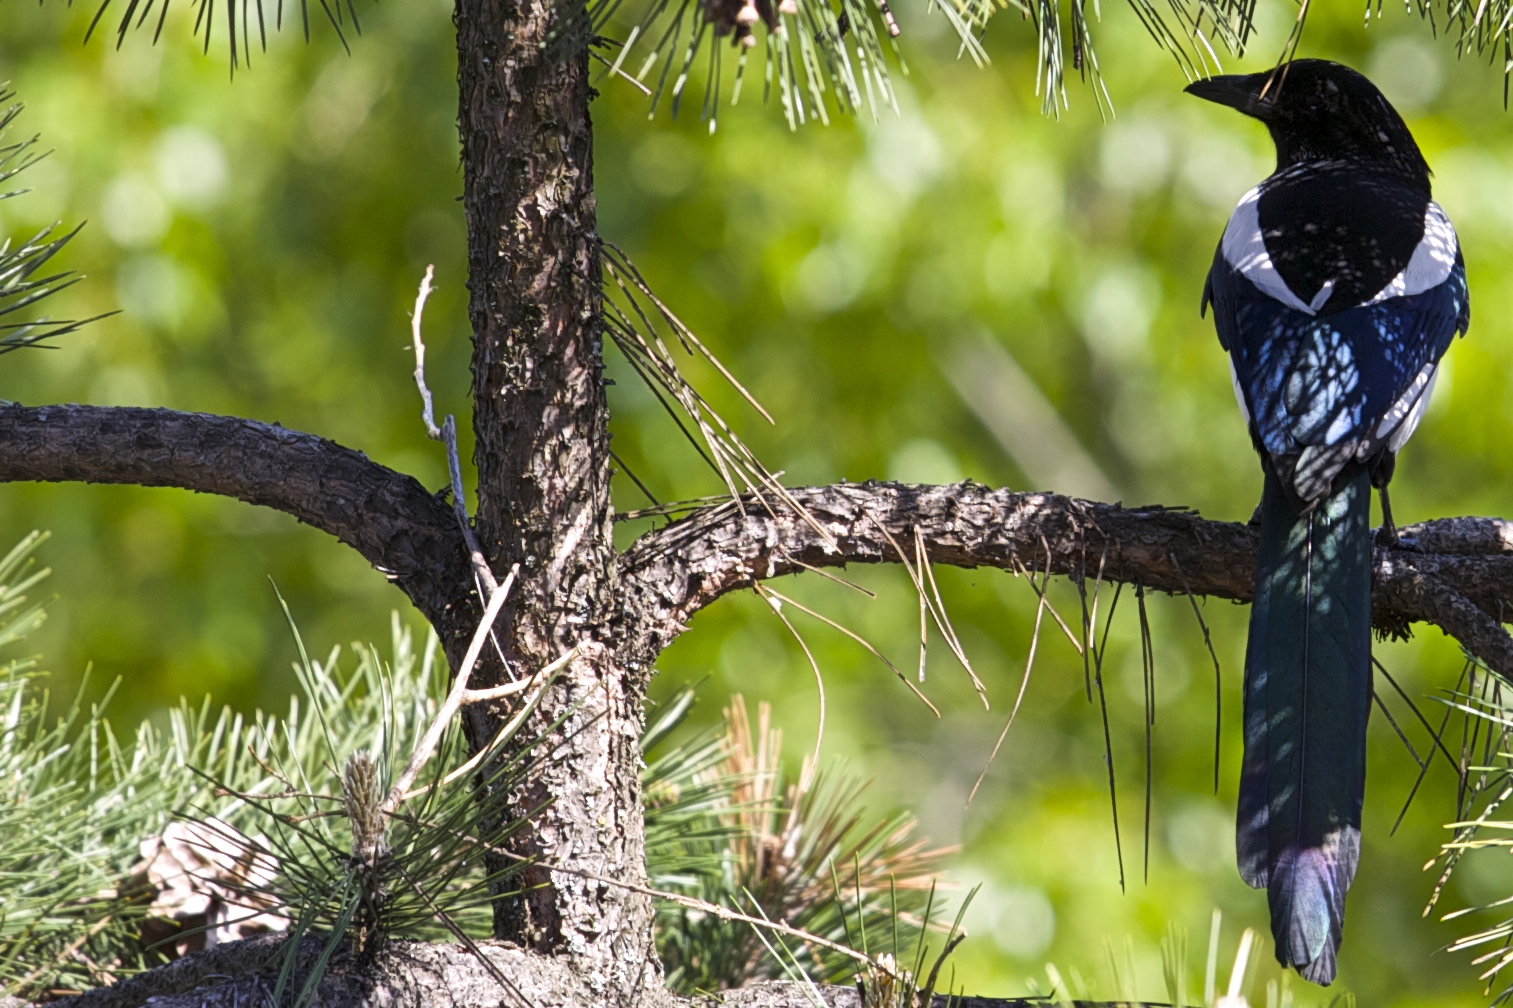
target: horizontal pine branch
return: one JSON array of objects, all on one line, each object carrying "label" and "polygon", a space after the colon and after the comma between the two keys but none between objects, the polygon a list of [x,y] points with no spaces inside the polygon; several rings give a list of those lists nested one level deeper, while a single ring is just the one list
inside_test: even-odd
[{"label": "horizontal pine branch", "polygon": [[324,438],[242,418],[160,409],[59,405],[35,407],[0,405],[0,481],[73,481],[178,488],[227,496],[287,513],[352,547],[399,585],[432,621],[468,580],[465,546],[451,508],[415,480]]},{"label": "horizontal pine branch", "polygon": [[[806,569],[889,562],[911,557],[917,534],[934,563],[1126,582],[1159,591],[1250,601],[1257,532],[1244,524],[1209,521],[1188,509],[1124,507],[1043,493],[1022,493],[967,483],[938,486],[870,482],[795,489],[790,494],[802,511],[774,499],[747,498],[708,506],[638,539],[617,564],[623,593],[619,633],[631,656],[649,661],[677,635],[697,611],[729,591]],[[466,548],[451,508],[413,479],[326,439],[247,419],[159,409],[65,405],[30,407],[0,405],[0,481],[70,481],[176,487],[226,496],[285,512],[351,546],[399,585],[431,621],[448,620],[448,605],[470,592]],[[1438,626],[1493,669],[1513,678],[1513,643],[1502,624],[1513,596],[1513,522],[1460,516],[1404,528],[1403,547],[1376,551],[1373,589],[1374,625],[1400,634],[1417,621]]]},{"label": "horizontal pine branch", "polygon": [[[776,501],[747,498],[701,508],[664,528],[643,535],[620,560],[628,613],[635,613],[643,651],[655,654],[681,632],[696,612],[729,591],[802,570],[869,563],[912,561],[918,534],[932,562],[966,568],[989,567],[1142,585],[1148,590],[1249,602],[1252,592],[1258,531],[1244,524],[1206,520],[1192,510],[1161,507],[1128,508],[1045,493],[1021,493],[968,482],[941,486],[869,482],[796,489],[790,493],[805,514]],[[1401,548],[1376,550],[1373,586],[1373,623],[1384,632],[1403,634],[1415,621],[1437,625],[1495,670],[1513,679],[1513,642],[1500,624],[1513,596],[1513,523],[1486,518],[1451,518],[1403,528]]]}]

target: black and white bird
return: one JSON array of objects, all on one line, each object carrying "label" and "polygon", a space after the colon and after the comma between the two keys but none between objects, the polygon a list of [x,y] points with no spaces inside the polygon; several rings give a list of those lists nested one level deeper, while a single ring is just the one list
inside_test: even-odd
[{"label": "black and white bird", "polygon": [[1220,342],[1229,355],[1235,392],[1264,471],[1258,564],[1245,667],[1244,753],[1237,822],[1238,869],[1248,885],[1267,890],[1277,958],[1320,985],[1334,980],[1347,892],[1357,869],[1365,772],[1365,734],[1372,694],[1370,488],[1381,492],[1384,538],[1395,541],[1387,490],[1397,454],[1422,419],[1443,353],[1470,322],[1464,265],[1454,228],[1431,194],[1430,170],[1401,117],[1368,78],[1338,63],[1304,58],[1262,73],[1201,79],[1186,91],[1258,119],[1268,127],[1277,151],[1277,170],[1241,198],[1224,232],[1205,285],[1201,308],[1212,306]]}]

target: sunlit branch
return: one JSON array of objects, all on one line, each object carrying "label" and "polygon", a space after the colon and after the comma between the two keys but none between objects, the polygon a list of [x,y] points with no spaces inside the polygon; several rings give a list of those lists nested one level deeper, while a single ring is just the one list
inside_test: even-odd
[{"label": "sunlit branch", "polygon": [[[905,561],[895,542],[920,537],[931,561],[961,567],[993,567],[1016,572],[1039,570],[1075,578],[1101,578],[1174,594],[1195,594],[1246,602],[1251,598],[1257,531],[1240,523],[1208,521],[1189,509],[1130,508],[1041,493],[1020,493],[968,483],[934,486],[871,482],[792,490],[808,517],[737,501],[705,507],[668,526],[642,536],[621,560],[628,612],[638,616],[631,630],[648,650],[664,647],[699,609],[729,591],[808,568]],[[1412,622],[1434,623],[1497,671],[1513,676],[1513,642],[1501,626],[1504,605],[1513,595],[1513,525],[1496,519],[1454,518],[1404,528],[1402,549],[1378,550],[1373,580],[1374,624],[1381,630],[1401,634]],[[821,541],[812,524],[820,524],[835,545]]]},{"label": "sunlit branch", "polygon": [[399,585],[429,617],[438,615],[467,578],[467,552],[449,507],[411,477],[391,470],[357,452],[317,436],[247,419],[160,409],[63,405],[29,407],[13,404],[0,407],[0,481],[74,481],[180,488],[226,496],[285,512],[349,545]]}]

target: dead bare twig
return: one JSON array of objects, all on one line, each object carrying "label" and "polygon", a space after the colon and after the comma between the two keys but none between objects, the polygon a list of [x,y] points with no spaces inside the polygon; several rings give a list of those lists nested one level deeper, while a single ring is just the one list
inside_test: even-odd
[{"label": "dead bare twig", "polygon": [[[450,693],[418,744],[407,765],[393,786],[384,804],[384,811],[389,812],[400,803],[422,767],[428,762],[452,717],[463,704],[469,678],[496,619],[515,581],[520,566],[514,565],[504,582],[490,597],[486,609],[457,673]],[[574,652],[570,652],[562,661],[567,660]]]},{"label": "dead bare twig", "polygon": [[412,343],[416,364],[413,376],[423,401],[422,418],[429,438],[444,443],[446,451],[453,509],[469,552],[474,574],[480,583],[480,594],[489,599],[498,589],[499,585],[481,550],[468,515],[462,481],[455,418],[452,414],[447,414],[439,428],[435,421],[433,398],[425,378],[425,347],[422,336],[423,313],[426,302],[433,290],[434,266],[429,264],[419,286],[411,321]]},{"label": "dead bare twig", "polygon": [[941,715],[939,709],[914,684],[910,682],[905,674],[873,644],[860,635],[834,620],[768,587],[764,589],[766,594],[834,628],[857,642],[887,666],[934,714],[938,719]]},{"label": "dead bare twig", "polygon": [[985,708],[990,709],[985,688],[973,670],[945,613],[943,603],[939,603],[938,588],[932,601],[928,586],[933,585],[933,576],[926,572],[930,562],[917,526],[911,531],[915,540],[915,559],[912,564],[897,540],[883,524],[875,525],[892,548],[898,561],[904,568],[918,596],[921,611],[919,680],[924,681],[927,644],[927,613],[945,639],[954,656],[966,671]]}]

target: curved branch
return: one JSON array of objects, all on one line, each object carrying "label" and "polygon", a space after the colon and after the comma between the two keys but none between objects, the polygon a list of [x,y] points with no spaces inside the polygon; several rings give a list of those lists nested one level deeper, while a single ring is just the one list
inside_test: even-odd
[{"label": "curved branch", "polygon": [[1400,562],[1391,555],[1378,558],[1374,587],[1374,620],[1381,623],[1385,606],[1391,606],[1387,619],[1398,616],[1402,622],[1388,630],[1401,632],[1409,622],[1420,620],[1440,627],[1445,633],[1454,638],[1469,652],[1506,678],[1513,678],[1513,639],[1504,628],[1500,617],[1491,614],[1442,578],[1419,569],[1417,564]]},{"label": "curved branch", "polygon": [[[1153,590],[1250,601],[1254,574],[1256,530],[1244,524],[1205,520],[1191,509],[1129,508],[1042,493],[1018,493],[969,483],[940,486],[871,482],[792,490],[793,497],[839,546],[829,546],[805,517],[747,499],[704,508],[673,524],[642,536],[621,559],[628,645],[646,655],[667,646],[698,610],[727,592],[808,568],[898,561],[894,543],[912,542],[917,528],[933,562],[968,568],[983,566],[1015,571],[1049,568],[1055,574],[1140,584]],[[1496,519],[1455,518],[1404,528],[1404,548],[1377,551],[1373,588],[1374,622],[1383,631],[1402,632],[1415,620],[1436,624],[1497,670],[1513,678],[1513,643],[1500,625],[1503,609],[1513,598],[1513,525]]]},{"label": "curved branch", "polygon": [[0,405],[0,481],[75,481],[174,487],[222,495],[285,512],[351,546],[398,584],[433,622],[468,580],[465,549],[451,509],[409,476],[388,469],[360,453],[316,436],[246,419],[169,410],[71,405],[30,407]]}]

